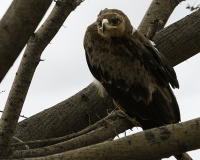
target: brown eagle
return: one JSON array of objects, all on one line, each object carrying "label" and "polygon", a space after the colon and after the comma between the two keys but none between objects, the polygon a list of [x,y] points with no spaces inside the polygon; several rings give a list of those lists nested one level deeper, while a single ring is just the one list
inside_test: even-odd
[{"label": "brown eagle", "polygon": [[173,68],[164,56],[152,45],[150,41],[136,30],[131,24],[127,16],[122,11],[115,9],[104,9],[99,14],[96,21],[87,28],[84,39],[84,47],[85,49],[87,62],[90,70],[93,75],[102,85],[107,92],[114,100],[114,104],[126,112],[130,116],[137,119],[143,129],[148,129],[168,124],[176,123],[180,121],[180,113],[178,104],[169,84],[174,88],[179,88],[179,86],[175,72]]}]

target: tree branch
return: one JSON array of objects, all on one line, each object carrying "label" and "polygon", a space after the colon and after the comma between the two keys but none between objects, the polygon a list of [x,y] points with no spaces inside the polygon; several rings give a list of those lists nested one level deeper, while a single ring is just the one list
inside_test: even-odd
[{"label": "tree branch", "polygon": [[[85,129],[79,133],[80,136],[71,139],[57,144],[41,148],[32,149],[26,150],[20,150],[14,151],[12,155],[8,158],[21,158],[36,157],[55,154],[83,147],[102,142],[110,139],[121,133],[125,130],[129,129],[133,127],[133,123],[127,119],[125,114],[120,114],[121,111],[116,112],[110,114],[105,118],[96,123],[92,126]],[[138,124],[135,120],[134,126]],[[69,136],[64,137],[68,139]]]},{"label": "tree branch", "polygon": [[[97,115],[103,118],[107,116],[109,111],[110,113],[115,107],[111,98],[107,96],[102,98],[99,93],[95,85],[92,82],[88,87],[84,89],[70,98],[62,102],[31,117],[19,123],[16,131],[15,136],[24,141],[32,140],[47,139],[55,137],[59,137],[71,134],[71,133],[75,133],[99,121],[99,118],[95,115]],[[35,148],[43,146],[39,144],[32,144],[28,146],[31,148]],[[66,127],[60,127],[64,125]]]},{"label": "tree branch", "polygon": [[164,28],[165,25],[167,21],[174,9],[182,0],[175,0],[171,1],[161,0],[153,0],[147,11],[144,16],[138,28],[139,32],[146,36],[147,33],[149,29],[156,19],[160,22],[158,27],[156,28],[156,32]]},{"label": "tree branch", "polygon": [[[40,144],[40,148],[42,146],[46,146],[54,144],[61,142],[66,141],[70,139],[75,138],[82,135],[97,129],[100,126],[106,122],[104,121],[109,121],[109,119],[114,119],[112,118],[116,119],[120,116],[121,117],[125,117],[124,114],[122,116],[121,112],[123,111],[118,110],[116,111],[114,111],[108,114],[109,115],[102,119],[101,119],[94,124],[89,126],[86,128],[78,132],[70,134],[71,135],[67,135],[62,137],[48,139],[38,140],[23,142],[20,141],[20,143],[14,143],[10,146],[15,147],[25,145],[36,144]],[[136,126],[138,125],[136,124],[135,124]]]},{"label": "tree branch", "polygon": [[41,54],[50,41],[55,35],[64,22],[67,17],[82,1],[80,0],[73,1],[66,0],[64,1],[57,1],[55,6],[53,10],[47,19],[37,32],[30,38],[26,49],[22,59],[11,89],[5,107],[4,111],[1,118],[0,125],[1,134],[0,135],[0,158],[5,158],[12,152],[10,148],[11,141],[13,137],[17,124],[23,104],[36,68],[39,62],[40,62],[40,58]]},{"label": "tree branch", "polygon": [[166,158],[172,155],[177,155],[183,152],[194,150],[200,148],[200,138],[199,134],[200,130],[199,123],[200,125],[200,117],[186,122],[164,126],[157,128],[152,129],[137,133],[114,141],[106,142],[74,150],[54,155],[44,157],[32,158],[32,160],[57,159],[90,160],[94,159],[97,160],[107,159],[112,160],[130,159],[139,160],[149,160],[162,158]]},{"label": "tree branch", "polygon": [[200,11],[196,11],[180,20],[175,23],[156,33],[156,34],[153,39],[159,51],[171,62],[173,66],[177,65],[182,62],[200,52],[200,47],[199,43],[200,39]]},{"label": "tree branch", "polygon": [[52,1],[53,0],[31,0],[27,1],[21,0],[16,0],[18,1],[13,1],[12,3],[3,17],[0,21],[0,84],[6,74],[20,53],[30,37],[33,33],[49,7]]}]

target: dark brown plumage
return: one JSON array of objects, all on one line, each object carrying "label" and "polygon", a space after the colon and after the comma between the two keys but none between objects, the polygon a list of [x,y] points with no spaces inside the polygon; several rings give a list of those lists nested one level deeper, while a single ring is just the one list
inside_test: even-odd
[{"label": "dark brown plumage", "polygon": [[147,129],[160,126],[167,124],[176,123],[180,121],[180,117],[179,108],[175,97],[169,85],[170,83],[173,88],[178,88],[179,86],[175,73],[172,67],[162,54],[157,50],[153,46],[148,39],[147,39],[136,30],[132,26],[126,15],[121,11],[114,9],[104,9],[99,14],[96,22],[90,25],[87,29],[84,40],[84,47],[85,49],[87,62],[90,70],[93,75],[103,86],[109,95],[114,99],[116,104],[125,110],[128,115],[135,118],[141,125],[143,129]]}]

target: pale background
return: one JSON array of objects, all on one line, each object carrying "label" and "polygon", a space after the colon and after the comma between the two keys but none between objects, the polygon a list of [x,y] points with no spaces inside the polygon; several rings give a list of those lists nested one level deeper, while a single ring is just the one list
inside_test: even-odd
[{"label": "pale background", "polygon": [[[64,100],[73,95],[88,85],[93,79],[86,64],[85,55],[83,47],[83,38],[87,26],[94,22],[100,10],[106,8],[114,8],[122,10],[127,15],[131,21],[133,26],[137,28],[152,0],[125,0],[127,1],[119,0],[86,0],[73,12],[72,12],[61,28],[56,36],[47,47],[40,58],[46,60],[38,65],[38,66],[29,90],[21,115],[29,117]],[[175,70],[177,74],[180,85],[180,89],[174,91],[180,106],[182,121],[185,121],[196,118],[200,116],[200,111],[199,107],[200,101],[200,74],[200,54],[191,58],[175,67]],[[16,61],[0,85],[0,92],[5,91],[0,94],[0,110],[2,111],[6,102],[7,97],[22,56],[22,53]],[[191,13],[188,9],[186,9],[187,4],[200,4],[200,0],[188,0],[179,4],[171,16],[166,26],[171,24]],[[13,0],[0,0],[0,18],[2,17]],[[196,160],[200,159],[200,150],[189,152],[193,159]],[[51,7],[43,20],[44,21],[56,3],[53,2]],[[134,128],[135,133],[141,130],[140,129]],[[175,160],[172,156],[169,160]],[[130,134],[129,130],[126,134]]]}]

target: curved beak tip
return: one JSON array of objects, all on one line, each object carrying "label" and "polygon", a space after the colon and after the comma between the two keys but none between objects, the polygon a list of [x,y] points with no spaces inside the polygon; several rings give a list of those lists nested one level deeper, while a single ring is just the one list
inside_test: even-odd
[{"label": "curved beak tip", "polygon": [[107,29],[108,20],[107,19],[103,19],[102,22],[102,32],[104,33]]},{"label": "curved beak tip", "polygon": [[105,32],[107,28],[106,24],[102,24],[102,32],[104,33]]}]

